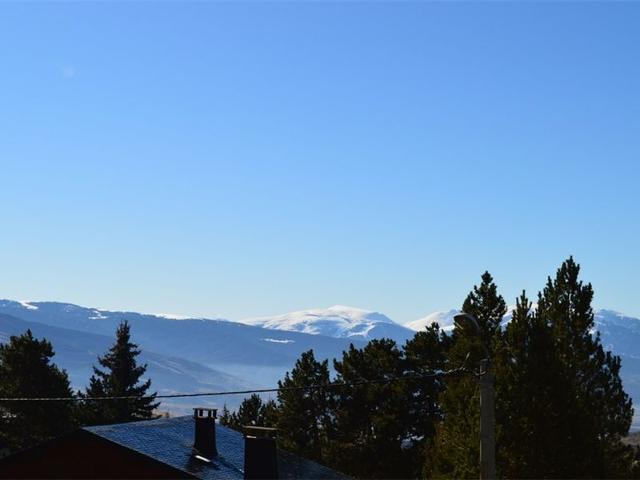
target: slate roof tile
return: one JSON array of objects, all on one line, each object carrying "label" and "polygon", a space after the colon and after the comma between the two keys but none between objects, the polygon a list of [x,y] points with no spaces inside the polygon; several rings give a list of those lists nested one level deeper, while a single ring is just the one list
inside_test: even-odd
[{"label": "slate roof tile", "polygon": [[[194,429],[194,418],[189,416],[101,426],[85,427],[84,430],[176,468],[202,480],[231,480],[244,478],[244,436],[240,433],[216,423],[216,442],[218,455],[209,462],[197,459],[193,453]],[[278,467],[280,478],[331,479],[344,479],[348,477],[312,461],[279,449],[278,454]]]}]

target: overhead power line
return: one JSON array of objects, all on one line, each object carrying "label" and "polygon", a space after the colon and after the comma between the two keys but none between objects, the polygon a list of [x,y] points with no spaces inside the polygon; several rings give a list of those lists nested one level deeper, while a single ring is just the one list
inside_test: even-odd
[{"label": "overhead power line", "polygon": [[183,393],[159,395],[129,396],[73,397],[0,397],[0,402],[56,402],[101,401],[125,400],[148,399],[162,399],[218,396],[260,393],[272,393],[286,391],[315,390],[340,387],[353,387],[371,384],[382,384],[405,380],[416,380],[434,378],[442,378],[462,375],[468,373],[472,373],[472,371],[464,367],[451,370],[435,372],[426,374],[399,376],[373,380],[366,380],[355,382],[335,382],[327,384],[306,386],[282,387],[260,389],[214,392]]}]

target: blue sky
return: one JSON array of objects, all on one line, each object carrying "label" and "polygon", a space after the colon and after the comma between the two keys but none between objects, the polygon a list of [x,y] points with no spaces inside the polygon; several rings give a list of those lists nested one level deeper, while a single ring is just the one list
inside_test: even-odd
[{"label": "blue sky", "polygon": [[383,312],[403,323],[437,310],[458,307],[483,270],[490,269],[509,303],[525,287],[533,297],[565,257],[573,253],[596,290],[596,305],[640,316],[639,193],[640,114],[639,5],[631,2],[320,3],[4,3],[0,4],[0,143],[2,220],[0,297],[33,300],[58,300],[108,308],[239,318],[335,304],[353,305]]}]

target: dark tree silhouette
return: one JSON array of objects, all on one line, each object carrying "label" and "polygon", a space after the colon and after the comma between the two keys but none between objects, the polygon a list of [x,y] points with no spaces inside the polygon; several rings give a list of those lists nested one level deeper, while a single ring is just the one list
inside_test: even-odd
[{"label": "dark tree silhouette", "polygon": [[136,397],[131,399],[100,401],[85,400],[86,422],[92,424],[103,424],[120,423],[153,418],[153,411],[158,407],[159,403],[155,401],[155,393],[151,394],[147,393],[151,385],[151,379],[141,382],[141,378],[146,371],[147,365],[138,365],[136,359],[140,352],[137,345],[131,342],[130,335],[130,326],[127,321],[122,321],[116,332],[116,342],[104,356],[97,358],[102,369],[94,367],[94,373],[90,379],[90,383],[83,397],[121,396]]},{"label": "dark tree silhouette", "polygon": [[289,450],[306,457],[316,460],[321,460],[326,442],[327,427],[329,422],[329,414],[328,391],[324,389],[296,390],[285,390],[289,388],[309,387],[329,384],[330,380],[328,361],[317,362],[312,349],[301,354],[291,372],[287,372],[284,379],[278,382],[279,387],[285,389],[278,393],[280,408],[279,424],[281,444]]},{"label": "dark tree silhouette", "polygon": [[[454,478],[474,478],[479,476],[479,393],[476,379],[471,376],[447,379],[447,387],[440,399],[445,418],[436,435],[433,451],[429,453],[424,475]],[[496,285],[488,271],[482,275],[480,285],[474,287],[465,300],[461,310],[476,317],[480,330],[480,338],[472,336],[467,332],[455,328],[452,335],[452,345],[447,356],[447,368],[457,368],[465,364],[469,367],[476,367],[481,359],[485,357],[485,348],[492,354],[494,347],[500,336],[500,324],[507,310],[506,304],[502,296],[498,294]]]},{"label": "dark tree silhouette", "polygon": [[553,436],[555,449],[559,456],[557,470],[559,475],[565,477],[590,477],[609,478],[623,476],[628,473],[632,451],[621,443],[621,438],[627,434],[633,417],[632,401],[624,391],[620,375],[621,360],[602,347],[599,333],[594,333],[594,314],[591,306],[594,292],[591,284],[584,284],[579,278],[580,266],[570,257],[559,268],[554,279],[549,278],[543,291],[539,294],[537,314],[551,329],[558,366],[567,394],[558,398],[565,401],[560,406],[563,415],[557,426],[557,434]]},{"label": "dark tree silhouette", "polygon": [[404,381],[384,381],[397,377],[403,377],[406,367],[402,352],[392,339],[371,340],[362,350],[351,345],[340,361],[333,361],[337,375],[336,382],[344,382],[351,385],[331,389],[334,393],[331,414],[333,420],[331,432],[330,453],[327,457],[339,470],[360,478],[411,478],[412,472],[411,451],[405,447],[411,440],[409,423],[411,398],[412,394]]},{"label": "dark tree silhouette", "polygon": [[[66,372],[50,362],[54,354],[53,346],[46,339],[38,340],[34,338],[31,331],[27,330],[25,334],[11,337],[8,343],[0,345],[0,397],[73,397]],[[25,448],[70,430],[76,425],[74,417],[74,406],[72,402],[0,402],[0,444],[4,444],[13,450]]]},{"label": "dark tree silhouette", "polygon": [[246,426],[255,426],[276,428],[278,423],[279,411],[277,404],[272,400],[264,402],[258,394],[253,394],[249,397],[244,399],[240,405],[237,412],[230,412],[225,403],[220,418],[220,423],[225,426],[240,431]]}]

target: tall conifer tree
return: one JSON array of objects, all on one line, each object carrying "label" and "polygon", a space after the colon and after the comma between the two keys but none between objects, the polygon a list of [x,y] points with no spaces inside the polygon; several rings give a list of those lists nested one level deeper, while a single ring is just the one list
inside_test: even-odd
[{"label": "tall conifer tree", "polygon": [[420,377],[446,369],[448,352],[451,342],[451,337],[441,330],[438,324],[434,323],[428,326],[422,331],[417,332],[414,337],[406,342],[404,349],[407,376],[406,388],[414,394],[408,396],[409,402],[406,407],[408,411],[409,440],[406,445],[411,454],[411,460],[413,464],[412,477],[421,477],[424,463],[425,450],[433,441],[437,425],[443,420],[443,413],[439,403],[439,398],[445,388],[446,380],[441,378]]},{"label": "tall conifer tree", "polygon": [[[280,441],[284,448],[310,459],[321,461],[326,443],[327,428],[329,421],[328,391],[323,389],[297,389],[301,387],[309,387],[330,384],[330,377],[327,359],[319,363],[315,358],[312,349],[301,354],[291,372],[287,372],[283,380],[278,382],[279,388],[283,389],[278,392]],[[297,388],[294,390],[286,390],[290,388]]]},{"label": "tall conifer tree", "polygon": [[[477,478],[479,474],[479,394],[477,380],[469,376],[447,379],[446,389],[441,396],[441,406],[444,412],[444,421],[438,428],[433,449],[428,456],[424,471],[427,476],[450,478]],[[496,285],[488,271],[482,275],[480,286],[474,287],[465,300],[461,310],[476,317],[480,330],[479,338],[457,328],[453,330],[452,344],[447,361],[448,368],[457,368],[465,364],[471,368],[476,368],[480,360],[484,358],[486,349],[492,357],[494,348],[501,334],[500,325],[507,310],[506,304],[502,296],[498,294]]]},{"label": "tall conifer tree", "polygon": [[498,429],[497,471],[501,478],[561,478],[566,471],[561,467],[563,454],[556,444],[558,437],[566,437],[568,433],[562,431],[564,411],[568,393],[560,371],[558,358],[555,351],[553,333],[549,325],[532,310],[532,305],[524,291],[517,301],[512,317],[497,345],[495,354],[496,400],[496,421]]},{"label": "tall conifer tree", "polygon": [[131,342],[130,333],[130,324],[126,321],[122,321],[116,332],[116,341],[107,354],[97,359],[103,370],[94,366],[94,372],[84,396],[89,397],[119,396],[136,397],[131,399],[100,401],[86,400],[87,423],[100,424],[121,423],[152,418],[154,409],[158,407],[159,403],[155,401],[156,393],[148,394],[151,383],[150,379],[140,383],[148,365],[138,365],[136,358],[140,353],[137,345]]},{"label": "tall conifer tree", "polygon": [[[0,397],[73,397],[67,373],[50,362],[55,353],[50,342],[45,339],[39,340],[34,338],[31,331],[27,330],[25,334],[18,336],[11,336],[8,343],[0,345]],[[20,449],[32,446],[42,441],[70,430],[75,427],[74,406],[73,402],[55,401],[47,402],[10,402],[0,403],[0,444],[5,444],[11,449]]]},{"label": "tall conifer tree", "polygon": [[362,350],[351,345],[349,350],[343,353],[342,361],[335,360],[333,365],[338,375],[335,382],[344,382],[351,385],[333,388],[331,452],[327,458],[339,470],[360,478],[411,478],[414,474],[410,447],[411,429],[409,423],[412,392],[408,389],[405,381],[387,381],[404,375],[406,367],[403,354],[392,339],[371,340]]},{"label": "tall conifer tree", "polygon": [[592,309],[593,291],[591,284],[584,284],[579,278],[580,266],[570,257],[559,268],[554,279],[549,278],[543,291],[539,295],[537,315],[550,326],[559,363],[558,369],[569,391],[562,409],[565,414],[558,427],[565,436],[556,436],[556,449],[563,452],[563,464],[567,470],[559,473],[564,476],[579,477],[612,477],[626,475],[630,465],[630,451],[621,442],[621,438],[628,433],[633,414],[631,400],[624,390],[620,376],[621,359],[604,350],[600,340],[599,333],[595,333],[594,314]]}]

